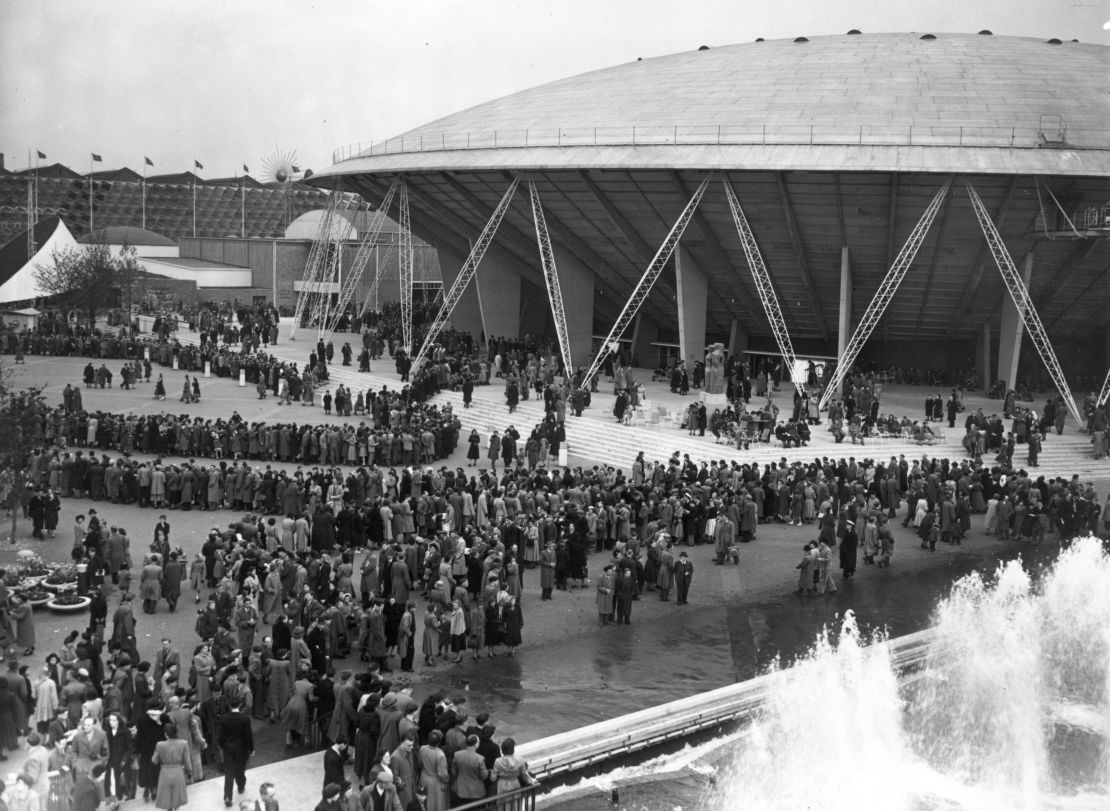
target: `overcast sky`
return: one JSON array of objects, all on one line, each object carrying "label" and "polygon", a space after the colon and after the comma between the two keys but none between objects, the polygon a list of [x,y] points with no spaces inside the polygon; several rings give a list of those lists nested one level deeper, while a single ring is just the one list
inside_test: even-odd
[{"label": "overcast sky", "polygon": [[841,34],[854,27],[865,31],[974,32],[989,27],[994,33],[1110,43],[1107,0],[795,0],[781,3],[750,0],[571,0],[524,2],[501,0],[396,0],[386,3],[375,0],[187,0],[0,0],[0,146],[10,170],[27,167],[29,149],[81,171],[89,171],[91,151],[104,157],[95,168],[142,167],[146,155],[156,164],[151,173],[184,171],[200,160],[204,177],[231,176],[247,165],[256,177],[275,151],[296,152],[301,168],[321,168],[330,163],[332,148],[354,142],[383,139],[465,107],[562,77],[646,57],[756,39]]}]

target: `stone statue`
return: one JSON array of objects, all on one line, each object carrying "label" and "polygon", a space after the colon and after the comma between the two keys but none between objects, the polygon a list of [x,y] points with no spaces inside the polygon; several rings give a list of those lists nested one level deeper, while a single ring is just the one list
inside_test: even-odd
[{"label": "stone statue", "polygon": [[705,358],[705,392],[709,394],[720,394],[725,392],[725,367],[724,344],[716,343],[708,347]]}]

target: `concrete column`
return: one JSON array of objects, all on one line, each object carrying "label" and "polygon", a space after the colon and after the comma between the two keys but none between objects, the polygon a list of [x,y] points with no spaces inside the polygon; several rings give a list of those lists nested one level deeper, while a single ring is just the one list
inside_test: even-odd
[{"label": "concrete column", "polygon": [[573,365],[587,365],[594,359],[591,353],[594,317],[594,272],[574,256],[565,251],[560,251],[556,248],[556,260]]},{"label": "concrete column", "polygon": [[976,356],[976,372],[980,382],[982,392],[988,391],[992,382],[991,373],[991,353],[992,331],[989,319],[984,324],[977,337]]},{"label": "concrete column", "polygon": [[688,253],[680,245],[675,252],[677,300],[680,356],[686,363],[687,370],[692,374],[694,362],[704,359],[706,340],[706,318],[708,287],[704,273],[696,266]]},{"label": "concrete column", "polygon": [[[1003,380],[1010,389],[1014,388],[1020,357],[1021,344],[1024,332],[1024,325],[1011,297],[1006,293],[1002,308],[998,358],[998,378]],[[1029,285],[1033,269],[1033,252],[1025,254],[1022,272],[1022,278],[1027,288]]]},{"label": "concrete column", "polygon": [[632,353],[637,359],[640,367],[651,369],[655,367],[657,358],[657,348],[651,345],[658,340],[658,325],[651,319],[646,316],[641,312],[635,317],[632,335]]},{"label": "concrete column", "polygon": [[748,331],[738,320],[734,318],[731,324],[729,342],[727,347],[730,357],[734,357],[745,351],[748,346]]},{"label": "concrete column", "polygon": [[839,311],[837,354],[839,358],[843,358],[852,334],[852,306],[853,293],[852,278],[848,246],[841,246],[841,265]]},{"label": "concrete column", "polygon": [[475,279],[481,310],[488,336],[499,336],[515,340],[521,336],[520,324],[521,288],[520,270],[516,260],[491,246],[478,267]]},{"label": "concrete column", "polygon": [[[473,282],[460,298],[451,316],[449,323],[452,328],[470,333],[476,343],[483,330],[482,315],[475,286]],[[467,256],[444,245],[438,245],[438,249],[444,289],[449,292]]]}]

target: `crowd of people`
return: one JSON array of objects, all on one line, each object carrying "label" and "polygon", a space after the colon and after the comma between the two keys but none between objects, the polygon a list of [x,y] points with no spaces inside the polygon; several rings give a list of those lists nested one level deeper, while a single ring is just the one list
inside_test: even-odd
[{"label": "crowd of people", "polygon": [[[0,747],[12,728],[38,736],[32,750],[47,769],[63,764],[116,797],[136,796],[140,788],[160,809],[181,807],[206,764],[223,764],[226,805],[242,787],[251,750],[250,718],[267,719],[283,729],[288,747],[326,744],[320,809],[368,811],[419,802],[438,809],[516,788],[531,779],[510,738],[496,743],[496,728],[482,712],[471,717],[463,696],[436,692],[420,703],[394,670],[443,672],[444,664],[514,655],[525,642],[525,623],[563,590],[593,588],[600,625],[631,625],[634,604],[650,593],[679,607],[696,598],[688,547],[709,543],[722,566],[771,522],[799,527],[810,536],[799,569],[798,591],[814,594],[836,590],[834,552],[844,579],[854,577],[858,561],[886,568],[894,562],[894,521],[914,527],[924,551],[963,541],[975,513],[984,513],[987,532],[1025,543],[1055,532],[1064,542],[1086,531],[1110,533],[1110,508],[1087,482],[1030,475],[1014,454],[1017,426],[997,443],[1001,421],[974,411],[967,416],[968,458],[827,458],[759,464],[735,458],[693,462],[687,454],[652,461],[639,453],[628,470],[555,466],[565,411],[582,387],[554,380],[559,365],[528,346],[493,341],[488,358],[444,345],[418,373],[432,387],[461,387],[500,375],[507,389],[544,397],[546,415],[524,442],[514,426],[492,435],[482,460],[481,437],[466,439],[473,472],[428,464],[454,450],[461,423],[417,394],[389,393],[362,398],[371,426],[302,426],[166,415],[140,417],[83,411],[80,387],[68,387],[62,406],[42,415],[43,447],[27,462],[28,479],[44,532],[55,533],[61,498],[99,501],[74,525],[72,556],[86,565],[93,601],[88,629],[71,634],[40,674],[23,673],[21,704],[7,701],[0,685]],[[197,608],[194,638],[140,651],[135,600],[147,615],[177,607],[187,593]],[[179,547],[167,516],[190,508],[232,510],[236,519],[211,531],[191,559]],[[827,416],[835,437],[838,420],[882,426],[878,391],[857,378]],[[255,360],[261,396],[282,391],[283,364],[252,348],[228,356]],[[150,535],[133,550],[122,505],[166,510]],[[789,423],[799,437],[816,423],[810,401],[799,395]],[[2,616],[15,639],[26,622],[15,603]],[[451,424],[425,444],[422,419]],[[539,578],[539,605],[525,604],[527,577]],[[316,347],[309,369],[329,363],[328,346]],[[21,785],[37,792],[44,772],[28,772]],[[268,463],[287,461],[314,467],[290,472]],[[208,321],[218,344],[235,335]],[[1088,426],[1094,443],[1098,440],[1097,407]],[[135,452],[158,453],[160,461],[134,460]],[[636,389],[625,373],[623,392]]]}]

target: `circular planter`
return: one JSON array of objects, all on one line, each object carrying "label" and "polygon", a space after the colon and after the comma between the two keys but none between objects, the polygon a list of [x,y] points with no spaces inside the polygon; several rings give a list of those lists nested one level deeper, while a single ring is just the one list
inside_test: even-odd
[{"label": "circular planter", "polygon": [[68,604],[59,604],[56,598],[50,600],[45,603],[46,607],[54,611],[62,613],[73,613],[82,611],[88,608],[92,600],[88,597],[78,597],[79,602]]},{"label": "circular planter", "polygon": [[37,575],[25,575],[22,579],[20,585],[22,586],[26,581],[35,584],[41,584],[49,575],[49,573],[45,574]]},{"label": "circular planter", "polygon": [[42,588],[57,592],[63,592],[76,589],[77,585],[77,580],[68,581],[64,583],[54,584],[48,582],[44,579],[40,584]]}]

